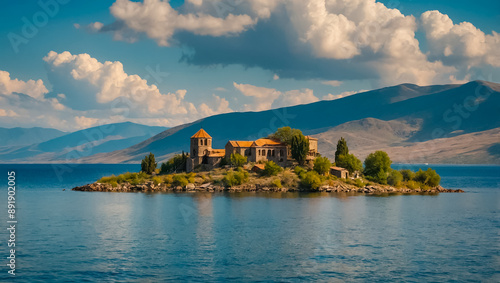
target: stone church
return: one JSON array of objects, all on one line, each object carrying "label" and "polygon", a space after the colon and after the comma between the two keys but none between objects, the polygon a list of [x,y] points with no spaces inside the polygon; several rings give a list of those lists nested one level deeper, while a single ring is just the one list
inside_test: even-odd
[{"label": "stone church", "polygon": [[[282,166],[286,166],[292,162],[290,147],[280,141],[264,138],[258,139],[254,141],[228,141],[225,146],[225,149],[212,149],[212,138],[205,130],[201,129],[190,138],[190,154],[186,164],[186,171],[190,172],[199,165],[204,165],[207,170],[219,166],[222,158],[230,159],[231,154],[238,153],[247,157],[248,162],[260,162],[273,161]],[[309,136],[305,136],[309,141],[310,150],[307,159],[312,160],[319,155],[317,143],[317,139]]]}]

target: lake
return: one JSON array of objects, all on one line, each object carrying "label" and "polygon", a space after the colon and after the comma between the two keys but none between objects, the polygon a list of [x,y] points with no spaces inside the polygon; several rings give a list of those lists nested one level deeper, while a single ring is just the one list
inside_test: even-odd
[{"label": "lake", "polygon": [[[1,282],[122,281],[130,282],[187,281],[380,281],[479,281],[500,282],[500,166],[463,166],[431,165],[442,177],[441,183],[445,188],[462,189],[467,192],[432,195],[397,195],[385,197],[361,195],[352,196],[326,193],[157,193],[153,194],[135,193],[77,192],[69,189],[97,180],[102,176],[140,170],[140,165],[0,165],[2,173],[0,207],[0,233],[2,265],[0,276]],[[16,171],[16,277],[9,275],[7,265],[9,253],[6,242],[9,238],[7,206],[7,171]],[[420,166],[400,165],[405,168]]]}]

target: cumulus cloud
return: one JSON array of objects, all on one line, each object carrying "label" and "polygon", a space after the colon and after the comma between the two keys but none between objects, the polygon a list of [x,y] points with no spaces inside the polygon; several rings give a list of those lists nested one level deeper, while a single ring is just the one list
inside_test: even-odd
[{"label": "cumulus cloud", "polygon": [[36,99],[42,100],[44,96],[48,91],[44,84],[42,80],[36,80],[38,81],[32,80],[24,81],[16,79],[10,79],[10,73],[5,71],[0,70],[0,94],[8,95],[14,93],[20,93],[28,95]]},{"label": "cumulus cloud", "polygon": [[19,115],[15,112],[15,111],[8,109],[0,109],[0,117],[15,117]]},{"label": "cumulus cloud", "polygon": [[326,81],[371,79],[381,85],[386,85],[406,82],[419,84],[448,83],[451,77],[462,79],[468,74],[457,70],[459,62],[455,57],[465,56],[469,62],[479,62],[494,66],[499,66],[499,51],[493,47],[499,44],[499,35],[494,32],[488,36],[469,24],[453,25],[446,15],[426,12],[421,18],[429,43],[430,53],[423,52],[415,35],[419,27],[414,16],[401,13],[398,9],[391,9],[374,0],[258,0],[252,1],[190,0],[177,9],[172,8],[168,1],[148,0],[137,2],[118,0],[109,9],[117,21],[108,25],[98,25],[97,30],[114,32],[115,38],[134,41],[142,34],[165,46],[174,44],[188,47],[194,51],[184,55],[182,60],[191,64],[202,65],[225,64],[239,64],[249,67],[257,66],[275,73],[274,78],[321,79]]},{"label": "cumulus cloud", "polygon": [[[132,118],[146,117],[155,118],[162,117],[170,120],[171,124],[195,119],[203,116],[226,112],[230,109],[227,100],[214,97],[216,104],[214,109],[210,108],[206,103],[201,105],[201,109],[197,109],[194,104],[186,100],[186,90],[178,90],[172,93],[161,93],[156,85],[151,85],[144,79],[136,75],[130,75],[125,72],[121,62],[113,62],[107,61],[102,63],[88,54],[78,54],[74,55],[68,52],[57,53],[52,51],[44,58],[53,74],[49,77],[56,82],[52,83],[56,89],[62,80],[67,83],[67,89],[58,90],[58,92],[66,93],[64,103],[76,109],[80,106],[85,105],[79,110],[98,109],[109,109],[113,107],[113,111],[119,111],[121,107]],[[78,92],[69,90],[80,90]]]},{"label": "cumulus cloud", "polygon": [[330,93],[322,97],[322,100],[333,100],[342,98],[353,95],[359,93],[368,91],[366,90],[359,90],[357,91],[348,91],[340,93],[335,95]]},{"label": "cumulus cloud", "polygon": [[233,82],[234,87],[241,92],[244,96],[251,97],[253,100],[251,104],[243,104],[243,111],[259,111],[266,110],[270,109],[272,104],[274,100],[278,98],[281,93],[275,89],[271,88],[260,87],[248,84],[240,84]]},{"label": "cumulus cloud", "polygon": [[252,98],[252,103],[246,104],[243,105],[242,110],[247,111],[261,111],[270,109],[297,105],[300,104],[305,104],[315,102],[319,100],[313,93],[313,90],[309,89],[297,90],[292,90],[284,92],[279,91],[273,88],[268,88],[256,86],[248,84],[239,84],[234,82],[234,87],[238,90],[245,96]]},{"label": "cumulus cloud", "polygon": [[475,66],[483,64],[488,64],[496,67],[500,67],[500,34],[494,31],[490,34],[486,34],[469,22],[463,22],[455,25],[448,15],[443,14],[435,10],[426,12],[421,15],[422,25],[429,43],[431,55],[431,59],[442,60],[445,64],[452,65],[463,65],[467,67]]},{"label": "cumulus cloud", "polygon": [[[171,45],[171,39],[176,32],[185,31],[198,35],[221,36],[235,35],[244,31],[256,23],[257,20],[246,14],[234,14],[230,13],[222,17],[215,16],[199,11],[180,13],[172,7],[168,1],[152,0],[145,0],[143,3],[126,0],[118,0],[111,6],[110,11],[120,24],[113,24],[106,26],[98,22],[92,24],[92,28],[96,31],[111,31],[115,32],[115,38],[120,39],[124,39],[125,28],[138,33],[144,33],[150,38],[156,40],[159,45],[163,46],[167,46]],[[187,1],[195,7],[203,6],[204,1]],[[266,10],[264,9],[261,13],[266,14]]]}]

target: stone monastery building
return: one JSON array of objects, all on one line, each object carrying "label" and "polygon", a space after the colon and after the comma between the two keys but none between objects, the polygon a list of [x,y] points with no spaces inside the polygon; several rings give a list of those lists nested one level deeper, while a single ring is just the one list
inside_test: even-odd
[{"label": "stone monastery building", "polygon": [[[222,158],[230,159],[231,154],[238,153],[247,157],[248,162],[260,162],[273,161],[282,166],[287,166],[292,160],[289,146],[279,141],[265,138],[258,139],[254,141],[228,141],[225,146],[225,149],[212,149],[212,138],[205,130],[201,129],[190,138],[190,154],[186,164],[186,171],[191,172],[197,165],[205,165],[207,170],[219,166]],[[307,159],[311,160],[318,156],[318,152],[317,139],[307,136],[306,137],[309,141],[310,150]]]}]

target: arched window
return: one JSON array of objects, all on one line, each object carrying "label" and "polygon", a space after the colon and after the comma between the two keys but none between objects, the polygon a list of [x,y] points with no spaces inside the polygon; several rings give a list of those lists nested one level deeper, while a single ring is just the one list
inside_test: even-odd
[{"label": "arched window", "polygon": [[275,150],[272,150],[272,155],[274,158],[275,154]]},{"label": "arched window", "polygon": [[200,145],[203,145],[203,140],[200,139]]},{"label": "arched window", "polygon": [[205,147],[207,145],[207,141],[209,140],[205,139]]},{"label": "arched window", "polygon": [[268,156],[271,156],[271,150],[268,150],[267,153]]},{"label": "arched window", "polygon": [[265,150],[262,150],[262,156],[265,156]]}]

